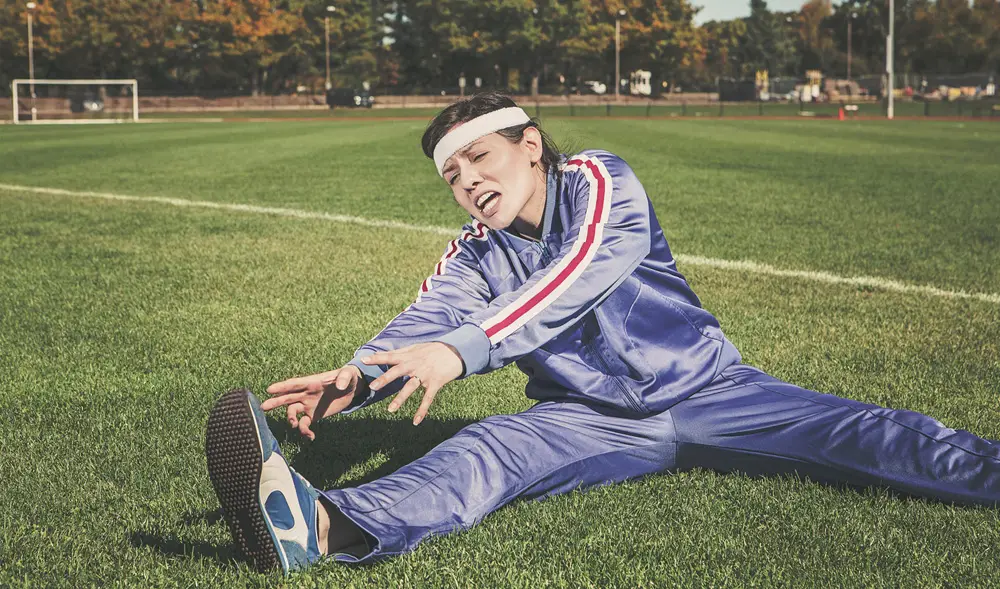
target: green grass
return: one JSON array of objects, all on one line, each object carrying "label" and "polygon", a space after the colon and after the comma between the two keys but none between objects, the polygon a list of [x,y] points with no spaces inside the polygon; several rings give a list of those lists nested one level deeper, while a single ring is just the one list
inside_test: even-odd
[{"label": "green grass", "polygon": [[[239,385],[259,391],[275,380],[337,366],[411,300],[418,285],[440,256],[446,240],[415,232],[372,229],[330,222],[0,190],[0,495],[0,586],[262,586],[282,583],[281,577],[256,575],[236,560],[205,470],[202,444],[207,414],[218,393]],[[835,489],[792,478],[762,480],[695,470],[504,508],[469,532],[429,541],[412,554],[360,569],[328,563],[286,581],[291,586],[932,586],[999,585],[1000,512],[896,498],[885,492]],[[1000,195],[994,155],[1000,147],[1000,127],[989,123],[838,123],[830,121],[712,121],[575,120],[552,117],[545,126],[567,145],[608,148],[628,159],[644,184],[676,252],[729,259],[749,259],[785,268],[871,276],[980,292],[1000,292]],[[465,218],[418,149],[421,121],[334,123],[185,124],[70,128],[0,128],[0,183],[279,206],[458,228]],[[912,409],[986,437],[1000,438],[1000,306],[682,265],[693,286],[749,362],[796,384],[873,403]],[[317,442],[304,444],[276,418],[272,424],[293,464],[319,486],[351,485],[393,472],[475,419],[526,408],[522,374],[509,369],[449,386],[420,427],[411,426],[412,405],[395,417],[379,407],[319,424]]]}]

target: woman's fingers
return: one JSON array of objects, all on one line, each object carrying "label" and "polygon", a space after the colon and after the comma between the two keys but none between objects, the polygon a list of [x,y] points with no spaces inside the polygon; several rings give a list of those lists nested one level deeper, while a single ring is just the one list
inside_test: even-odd
[{"label": "woman's fingers", "polygon": [[388,409],[391,413],[397,411],[414,392],[420,387],[421,383],[417,377],[411,377],[397,394],[389,405]]},{"label": "woman's fingers", "polygon": [[389,364],[394,365],[404,360],[407,353],[417,346],[411,345],[391,351],[383,351],[372,354],[361,359],[362,363],[369,365]]},{"label": "woman's fingers", "polygon": [[397,379],[408,374],[411,370],[408,366],[401,364],[397,364],[370,383],[370,388],[376,391],[385,386],[393,382]]},{"label": "woman's fingers", "polygon": [[308,415],[303,415],[299,420],[298,424],[298,428],[301,434],[310,440],[315,440],[315,434],[311,431],[309,427],[312,421],[311,417]]},{"label": "woman's fingers", "polygon": [[282,395],[306,391],[309,383],[312,377],[300,377],[286,380],[271,384],[265,391],[270,395]]},{"label": "woman's fingers", "polygon": [[305,412],[305,407],[303,403],[299,402],[288,405],[286,413],[288,422],[289,422],[290,426],[294,428],[298,426],[298,415]]},{"label": "woman's fingers", "polygon": [[302,377],[294,378],[272,384],[266,390],[267,393],[274,396],[305,392],[319,392],[325,383],[332,382],[338,375],[339,369]]},{"label": "woman's fingers", "polygon": [[294,394],[288,394],[267,399],[261,403],[261,409],[265,411],[269,411],[275,408],[292,404],[303,400],[307,398],[312,394],[308,393],[296,393]]},{"label": "woman's fingers", "polygon": [[378,352],[360,359],[361,362],[367,365],[394,364],[398,363],[397,352]]},{"label": "woman's fingers", "polygon": [[423,420],[427,414],[432,403],[437,393],[440,389],[436,387],[431,386],[425,387],[425,391],[420,405],[414,417],[413,425],[419,425]]},{"label": "woman's fingers", "polygon": [[349,391],[357,375],[354,366],[347,366],[340,371],[334,384],[336,389],[342,391]]}]

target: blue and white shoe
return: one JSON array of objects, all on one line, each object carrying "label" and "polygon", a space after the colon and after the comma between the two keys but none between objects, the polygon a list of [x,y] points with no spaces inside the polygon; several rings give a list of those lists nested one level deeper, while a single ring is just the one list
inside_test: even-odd
[{"label": "blue and white shoe", "polygon": [[242,389],[228,392],[218,400],[209,417],[206,434],[206,451],[208,472],[233,537],[241,552],[257,570],[264,572],[280,567],[284,573],[307,567],[321,558],[317,537],[317,491],[287,464],[269,428],[256,397],[249,391]]}]

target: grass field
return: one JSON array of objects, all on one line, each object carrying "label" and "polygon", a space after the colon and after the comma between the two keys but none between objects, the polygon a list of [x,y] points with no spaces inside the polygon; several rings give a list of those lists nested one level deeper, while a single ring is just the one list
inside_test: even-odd
[{"label": "grass field", "polygon": [[[412,554],[364,568],[325,564],[289,579],[258,575],[237,562],[205,470],[203,439],[208,412],[220,392],[242,385],[261,392],[270,382],[338,366],[408,303],[449,239],[418,231],[376,228],[334,221],[18,190],[11,185],[256,205],[459,228],[465,218],[418,149],[421,121],[344,121],[327,124],[312,122],[140,125],[76,128],[0,127],[0,218],[0,575],[0,586],[439,586],[1000,586],[1000,511],[898,498],[882,490],[837,490],[794,478],[758,479],[700,471],[677,473],[505,508],[471,531],[429,541]],[[546,126],[565,146],[608,148],[627,159],[644,183],[675,251],[682,255],[761,262],[780,268],[867,276],[978,293],[1000,293],[1000,127],[994,123],[552,119]],[[869,402],[915,410],[985,437],[1000,438],[1000,304],[841,285],[691,264],[680,267],[748,362],[802,386]],[[316,443],[303,443],[276,414],[271,423],[294,467],[321,487],[353,485],[392,472],[478,418],[527,408],[521,373],[507,369],[452,385],[441,394],[423,425],[410,426],[414,403],[395,416],[380,406],[320,424]]]}]

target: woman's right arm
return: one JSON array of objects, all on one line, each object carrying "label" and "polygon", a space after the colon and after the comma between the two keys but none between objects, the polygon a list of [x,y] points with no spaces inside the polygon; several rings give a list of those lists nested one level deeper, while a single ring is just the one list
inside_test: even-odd
[{"label": "woman's right arm", "polygon": [[[461,235],[449,243],[431,275],[420,286],[416,300],[387,324],[377,336],[359,348],[348,365],[355,367],[361,372],[366,385],[388,371],[389,365],[366,365],[360,359],[379,352],[391,351],[417,344],[441,341],[458,328],[466,317],[487,307],[493,296],[480,268],[478,258],[470,244],[487,239],[489,229],[481,223],[475,222],[465,227]],[[352,403],[342,413],[347,413],[378,402],[398,392],[406,384],[406,377],[398,379],[377,391],[365,390],[364,394],[356,394]]]}]

